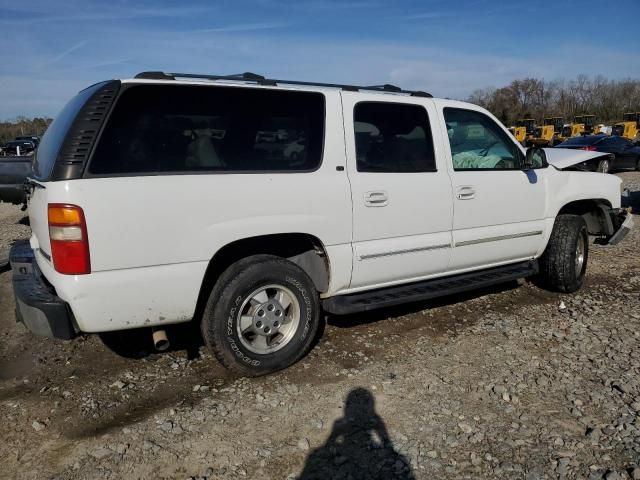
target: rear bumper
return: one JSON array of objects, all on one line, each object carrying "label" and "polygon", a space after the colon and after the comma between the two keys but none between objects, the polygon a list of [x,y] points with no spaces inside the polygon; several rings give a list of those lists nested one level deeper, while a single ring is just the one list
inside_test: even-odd
[{"label": "rear bumper", "polygon": [[16,320],[22,323],[32,332],[37,335],[67,340],[75,337],[78,333],[72,313],[67,303],[57,296],[54,289],[46,281],[39,270],[32,250],[28,241],[15,243],[10,252],[10,262],[13,273],[13,285],[16,302]]}]

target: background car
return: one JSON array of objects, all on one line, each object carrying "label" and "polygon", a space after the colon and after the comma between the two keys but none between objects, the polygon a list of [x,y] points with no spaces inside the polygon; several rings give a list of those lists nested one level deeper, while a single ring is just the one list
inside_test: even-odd
[{"label": "background car", "polygon": [[19,148],[21,156],[28,155],[32,154],[36,147],[35,143],[33,141],[21,140],[13,140],[5,144],[3,148],[3,155],[18,155],[18,148]]},{"label": "background car", "polygon": [[554,148],[560,148],[577,149],[610,153],[614,155],[613,159],[600,161],[597,165],[590,165],[592,169],[606,173],[607,172],[626,169],[631,169],[640,170],[640,146],[623,137],[617,136],[595,135],[587,135],[589,136],[571,137]]},{"label": "background car", "polygon": [[25,135],[23,136],[16,136],[14,140],[19,141],[29,141],[33,142],[36,148],[37,148],[40,142],[40,137],[36,135]]}]

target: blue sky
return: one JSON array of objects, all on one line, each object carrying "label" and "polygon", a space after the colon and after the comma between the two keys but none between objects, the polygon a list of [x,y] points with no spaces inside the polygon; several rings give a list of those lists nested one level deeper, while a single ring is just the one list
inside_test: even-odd
[{"label": "blue sky", "polygon": [[129,78],[139,71],[150,70],[225,74],[251,71],[272,77],[360,84],[394,83],[406,88],[422,89],[441,97],[464,98],[476,88],[505,85],[515,78],[534,76],[547,79],[570,78],[582,73],[617,78],[640,78],[639,36],[640,0],[553,0],[548,2],[513,0],[394,0],[306,0],[196,1],[0,0],[0,120],[22,115],[55,115],[70,97],[89,84],[109,78]]}]

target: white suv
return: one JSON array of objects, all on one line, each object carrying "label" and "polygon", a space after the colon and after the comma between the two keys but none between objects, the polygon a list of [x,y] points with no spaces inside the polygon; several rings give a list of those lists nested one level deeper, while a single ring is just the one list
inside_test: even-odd
[{"label": "white suv", "polygon": [[578,171],[584,161],[597,161],[603,153],[532,149],[525,151],[490,113],[474,105],[401,90],[394,86],[364,87],[272,80],[251,74],[224,77],[146,72],[133,79],[99,83],[82,91],[64,108],[41,141],[29,186],[28,208],[33,234],[29,242],[16,245],[11,253],[18,317],[34,333],[69,339],[79,334],[151,327],[160,342],[167,324],[199,321],[205,341],[223,365],[245,375],[259,375],[287,367],[302,357],[311,346],[325,312],[343,314],[429,298],[532,275],[551,289],[570,292],[581,288],[588,258],[588,234],[603,243],[618,243],[631,226],[631,216],[620,208],[620,180],[614,176]]}]

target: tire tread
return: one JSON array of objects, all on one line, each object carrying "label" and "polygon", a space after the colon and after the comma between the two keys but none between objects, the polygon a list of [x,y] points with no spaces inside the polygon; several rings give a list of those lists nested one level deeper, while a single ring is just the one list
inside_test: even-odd
[{"label": "tire tread", "polygon": [[[575,267],[575,246],[579,235],[583,235],[586,230],[586,224],[584,219],[578,215],[561,214],[557,217],[547,246],[539,261],[540,272],[539,279],[544,286],[552,290],[568,293],[574,292],[581,287],[584,275],[576,276]],[[588,260],[588,242],[585,242],[585,267]]]}]

